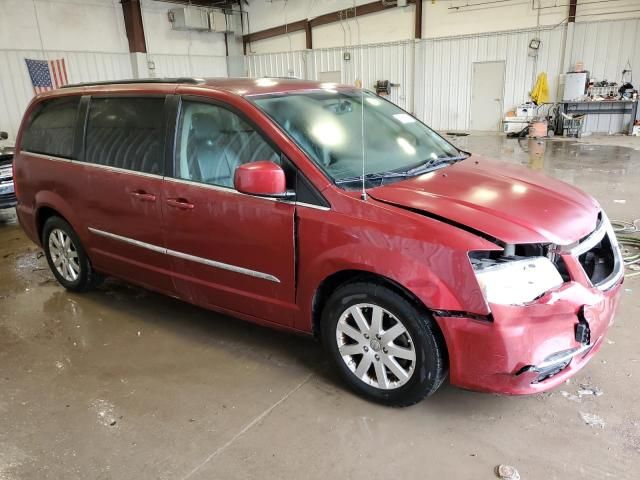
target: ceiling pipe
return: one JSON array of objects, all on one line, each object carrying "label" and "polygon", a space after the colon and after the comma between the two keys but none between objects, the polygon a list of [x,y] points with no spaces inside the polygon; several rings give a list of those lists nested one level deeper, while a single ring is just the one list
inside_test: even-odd
[{"label": "ceiling pipe", "polygon": [[[550,5],[541,7],[534,7],[535,1],[536,0],[532,0],[532,9],[535,8],[542,10],[549,9],[564,7],[570,7],[574,2],[577,6],[577,0],[570,0],[569,3],[559,4]],[[579,5],[582,7],[587,5],[598,4],[606,4],[610,3],[624,1],[622,0],[594,0],[589,2],[580,1]]]}]

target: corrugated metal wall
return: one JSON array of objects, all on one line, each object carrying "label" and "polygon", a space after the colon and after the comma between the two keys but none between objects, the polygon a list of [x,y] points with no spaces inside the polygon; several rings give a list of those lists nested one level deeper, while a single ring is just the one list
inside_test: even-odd
[{"label": "corrugated metal wall", "polygon": [[[585,67],[597,81],[606,80],[620,83],[623,69],[627,68],[628,61],[635,70],[635,87],[640,79],[640,18],[639,19],[621,20],[575,23],[570,60],[571,67],[578,61],[584,62]],[[614,115],[589,115],[585,127],[585,131],[613,133],[627,130],[630,116]]]},{"label": "corrugated metal wall", "polygon": [[[24,59],[55,59],[64,58],[70,83],[133,78],[131,59],[129,53],[81,52],[65,51],[47,51],[43,53],[37,50],[0,50],[0,84],[2,88],[0,92],[0,129],[8,132],[11,140],[15,138],[24,110],[34,94]],[[203,77],[227,77],[227,65],[225,56],[179,55],[149,54],[149,59],[155,63],[154,77],[163,77],[196,76]]]},{"label": "corrugated metal wall", "polygon": [[[358,46],[343,48],[319,49],[311,51],[308,74],[309,79],[318,79],[318,74],[322,72],[340,71],[342,83],[355,85],[356,80],[361,79],[364,87],[373,90],[377,80],[388,80],[392,85],[389,100],[406,110],[412,110],[413,100],[413,67],[414,41],[409,41]],[[350,60],[344,60],[344,53],[350,53]]]},{"label": "corrugated metal wall", "polygon": [[[546,72],[548,76],[551,98],[555,97],[558,76],[561,71],[564,26],[553,29],[533,30],[525,30],[476,35],[430,39],[419,41],[416,46],[415,114],[433,128],[441,130],[470,130],[472,76],[473,62],[505,61],[504,111],[506,111],[527,100],[529,92],[533,86],[537,73]],[[529,56],[529,41],[534,38],[538,38],[542,41],[537,60]]]},{"label": "corrugated metal wall", "polygon": [[249,76],[254,78],[265,77],[294,77],[304,79],[308,79],[307,67],[309,51],[296,51],[261,54],[250,55],[245,57],[247,71]]},{"label": "corrugated metal wall", "polygon": [[227,77],[227,65],[225,56],[183,55],[153,54],[149,54],[148,58],[155,66],[154,73],[155,77],[178,77],[183,76],[206,77]]},{"label": "corrugated metal wall", "polygon": [[48,51],[43,55],[42,51],[32,50],[0,50],[0,83],[2,87],[0,93],[0,129],[8,132],[11,139],[14,139],[25,108],[34,95],[33,90],[25,62],[25,58],[34,59],[55,59],[64,58],[70,83],[90,81],[119,79],[132,77],[132,71],[129,53],[76,52],[60,51]]},{"label": "corrugated metal wall", "polygon": [[[505,61],[504,112],[527,100],[538,73],[546,71],[552,100],[556,99],[559,75],[563,70],[563,61],[572,65],[581,60],[596,79],[619,80],[628,60],[637,70],[640,63],[640,19],[574,23],[573,41],[569,37],[567,58],[563,58],[567,25],[560,26],[431,39],[385,44],[251,55],[245,58],[249,76],[292,76],[316,80],[319,72],[339,71],[343,83],[353,84],[362,74],[364,87],[372,88],[375,80],[387,79],[401,86],[392,89],[391,101],[408,110],[433,127],[442,130],[470,130],[473,62]],[[587,131],[615,133],[626,130],[629,119],[618,115],[591,115],[586,126]],[[537,59],[529,55],[529,41],[539,37],[541,44]],[[351,52],[351,61],[343,60],[343,52]]]},{"label": "corrugated metal wall", "polygon": [[[339,71],[342,82],[352,84],[361,77],[366,88],[373,88],[375,80],[387,80],[399,85],[392,88],[391,100],[437,129],[470,130],[472,73],[474,62],[505,60],[506,68],[504,102],[504,111],[528,99],[536,72],[547,72],[553,99],[557,85],[557,79],[562,69],[562,49],[567,28],[563,25],[552,29],[524,30],[422,40],[350,47],[251,55],[245,58],[249,76],[292,76],[316,80],[321,72]],[[0,50],[0,83],[2,87],[0,94],[0,127],[14,137],[24,109],[33,94],[24,59],[66,58],[70,82],[129,78],[133,77],[129,53],[72,52],[54,51],[43,52],[30,50]],[[576,23],[568,55],[571,64],[581,60],[597,79],[619,80],[628,60],[637,69],[640,64],[640,19]],[[217,56],[148,54],[155,65],[154,76],[227,76],[226,57]],[[591,116],[586,129],[593,131],[614,132],[623,130],[628,119],[617,116]],[[529,55],[528,43],[534,37],[540,38],[542,43],[537,62]],[[344,60],[343,53],[350,52],[351,60]]]},{"label": "corrugated metal wall", "polygon": [[[372,89],[376,80],[388,80],[399,86],[392,88],[391,100],[401,107],[414,113],[421,119],[437,129],[455,129],[462,130],[470,128],[472,72],[474,62],[504,60],[506,67],[504,105],[506,110],[526,101],[535,80],[534,73],[547,72],[553,99],[561,66],[565,27],[561,26],[553,29],[524,30],[465,36],[440,38],[362,46],[251,55],[247,57],[247,69],[250,76],[293,76],[315,80],[320,72],[340,71],[342,83],[352,84],[362,76],[364,87]],[[538,38],[542,41],[537,60],[529,56],[529,43],[532,38]],[[342,57],[348,51],[352,58],[347,61]]]},{"label": "corrugated metal wall", "polygon": [[[570,58],[572,66],[578,61],[584,62],[586,68],[590,71],[592,76],[599,80],[606,79],[612,81],[619,81],[623,70],[628,60],[636,69],[640,69],[640,18],[630,20],[606,21],[576,23],[574,29],[573,45]],[[640,80],[640,70],[637,76]]]},{"label": "corrugated metal wall", "polygon": [[[413,58],[413,41],[335,48],[250,55],[246,57],[247,73],[252,77],[275,76],[294,76],[299,78],[317,80],[320,72],[340,72],[341,83],[354,84],[356,80],[362,78],[363,86],[373,90],[376,80],[388,80],[395,85],[391,90],[390,100],[405,109],[412,110]],[[350,53],[350,60],[344,60],[344,52]]]}]

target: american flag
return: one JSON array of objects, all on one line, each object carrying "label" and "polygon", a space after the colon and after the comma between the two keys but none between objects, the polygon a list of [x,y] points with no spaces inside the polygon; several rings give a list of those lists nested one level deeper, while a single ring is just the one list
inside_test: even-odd
[{"label": "american flag", "polygon": [[43,60],[25,59],[35,94],[38,94],[42,92],[52,90],[60,87],[68,83],[66,67],[64,58],[53,60]]}]

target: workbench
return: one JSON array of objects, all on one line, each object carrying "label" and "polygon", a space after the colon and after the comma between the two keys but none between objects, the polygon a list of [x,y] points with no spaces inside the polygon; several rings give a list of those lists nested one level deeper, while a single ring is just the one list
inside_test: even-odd
[{"label": "workbench", "polygon": [[578,115],[582,114],[593,115],[630,115],[628,134],[632,134],[634,123],[637,117],[638,105],[638,101],[628,100],[602,100],[600,101],[585,101],[563,102],[558,102],[559,110],[556,118],[555,133],[559,135],[563,135],[563,130],[564,118],[561,114],[562,112],[568,115]]}]

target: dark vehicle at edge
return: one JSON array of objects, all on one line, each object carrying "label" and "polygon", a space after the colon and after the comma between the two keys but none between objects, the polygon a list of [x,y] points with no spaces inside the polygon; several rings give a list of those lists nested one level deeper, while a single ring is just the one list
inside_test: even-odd
[{"label": "dark vehicle at edge", "polygon": [[[15,206],[17,202],[14,187],[12,167],[14,155],[14,147],[0,147],[0,209],[7,209]],[[7,132],[0,132],[0,140],[4,140],[8,138]]]}]

